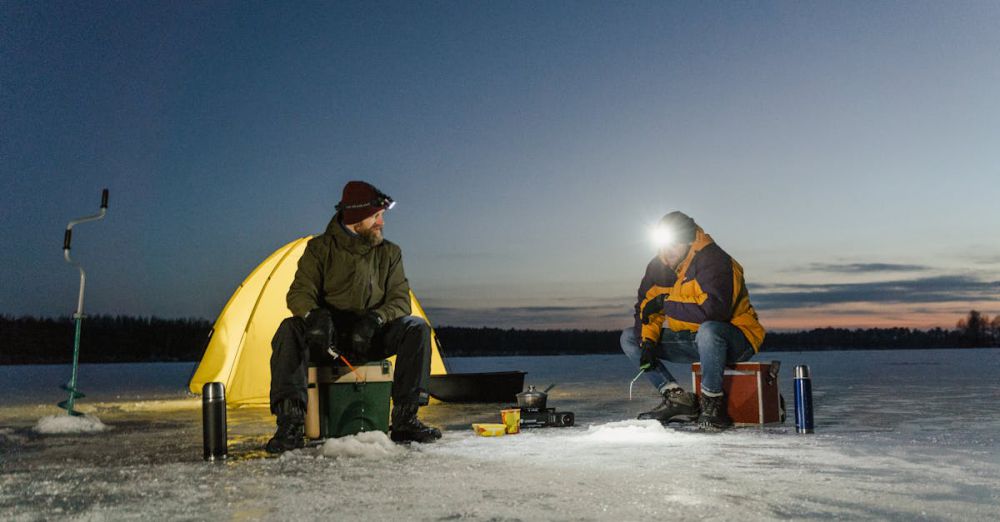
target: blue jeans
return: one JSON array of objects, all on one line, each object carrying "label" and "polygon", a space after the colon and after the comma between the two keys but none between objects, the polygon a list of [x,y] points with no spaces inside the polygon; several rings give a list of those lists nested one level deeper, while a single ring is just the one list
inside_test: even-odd
[{"label": "blue jeans", "polygon": [[[656,357],[663,361],[675,363],[689,363],[700,361],[702,368],[701,389],[714,395],[722,392],[723,373],[726,364],[749,360],[755,353],[750,343],[738,328],[727,322],[708,321],[701,324],[697,333],[688,331],[674,332],[664,327],[659,344],[656,348]],[[620,341],[622,351],[639,367],[641,353],[640,342],[633,327],[623,330]],[[656,389],[662,393],[670,383],[677,382],[665,366],[661,364],[645,373]]]}]

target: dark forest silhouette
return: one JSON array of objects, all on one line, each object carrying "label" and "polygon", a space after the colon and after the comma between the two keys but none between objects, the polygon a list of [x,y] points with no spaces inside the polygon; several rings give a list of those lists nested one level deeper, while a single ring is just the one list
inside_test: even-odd
[{"label": "dark forest silhouette", "polygon": [[[82,330],[80,361],[86,363],[106,362],[199,361],[203,353],[213,324],[205,319],[168,319],[114,316],[86,317]],[[798,332],[772,332],[767,335],[762,351],[798,351],[993,347],[1000,346],[1000,314],[992,319],[977,311],[972,311],[952,329],[871,328],[867,329],[821,328]],[[525,330],[442,326],[436,329],[442,344],[443,355],[450,356],[553,355],[566,354],[619,354],[619,331],[557,330]],[[0,364],[44,364],[71,362],[74,321],[70,318],[0,317]]]}]

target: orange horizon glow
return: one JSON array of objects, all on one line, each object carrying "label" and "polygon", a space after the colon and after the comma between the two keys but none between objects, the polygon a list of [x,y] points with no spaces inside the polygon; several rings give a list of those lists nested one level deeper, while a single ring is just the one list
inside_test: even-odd
[{"label": "orange horizon glow", "polygon": [[757,309],[762,324],[770,331],[798,331],[829,327],[853,329],[862,328],[892,328],[896,327],[926,330],[939,327],[943,329],[954,329],[959,321],[967,317],[970,310],[976,310],[990,318],[1000,314],[996,302],[985,301],[966,303],[959,305],[955,303],[894,305],[874,308],[870,303],[827,305],[829,306],[769,311]]}]

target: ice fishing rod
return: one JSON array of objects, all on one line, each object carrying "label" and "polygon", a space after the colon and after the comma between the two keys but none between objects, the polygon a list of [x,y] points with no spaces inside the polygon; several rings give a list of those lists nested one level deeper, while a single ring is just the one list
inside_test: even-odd
[{"label": "ice fishing rod", "polygon": [[86,396],[76,389],[77,382],[79,351],[83,313],[84,294],[86,278],[85,272],[82,266],[71,258],[70,254],[72,235],[72,228],[76,225],[86,222],[99,220],[104,218],[107,210],[109,192],[107,188],[103,189],[100,209],[97,214],[81,217],[69,222],[64,235],[63,251],[65,260],[70,264],[78,268],[80,275],[80,285],[76,311],[74,314],[75,324],[74,349],[73,353],[72,374],[70,381],[66,384],[61,385],[60,388],[67,391],[69,395],[67,400],[58,403],[58,407],[65,409],[69,415],[78,416],[83,414],[74,409],[74,401]]}]

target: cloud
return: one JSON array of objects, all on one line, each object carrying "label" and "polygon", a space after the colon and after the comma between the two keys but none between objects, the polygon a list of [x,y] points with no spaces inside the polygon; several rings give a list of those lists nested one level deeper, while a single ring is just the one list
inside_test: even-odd
[{"label": "cloud", "polygon": [[980,255],[972,256],[971,259],[974,263],[981,265],[1000,265],[1000,254],[995,255]]},{"label": "cloud", "polygon": [[922,271],[930,270],[930,267],[922,265],[882,263],[847,263],[841,264],[811,263],[808,268],[803,270],[848,274],[871,273],[899,272]]},{"label": "cloud", "polygon": [[984,281],[968,276],[940,276],[905,280],[859,283],[770,285],[751,289],[751,299],[755,306],[762,309],[783,309],[819,306],[838,303],[853,303],[857,302],[890,304],[983,301],[1000,301],[1000,281]]}]

